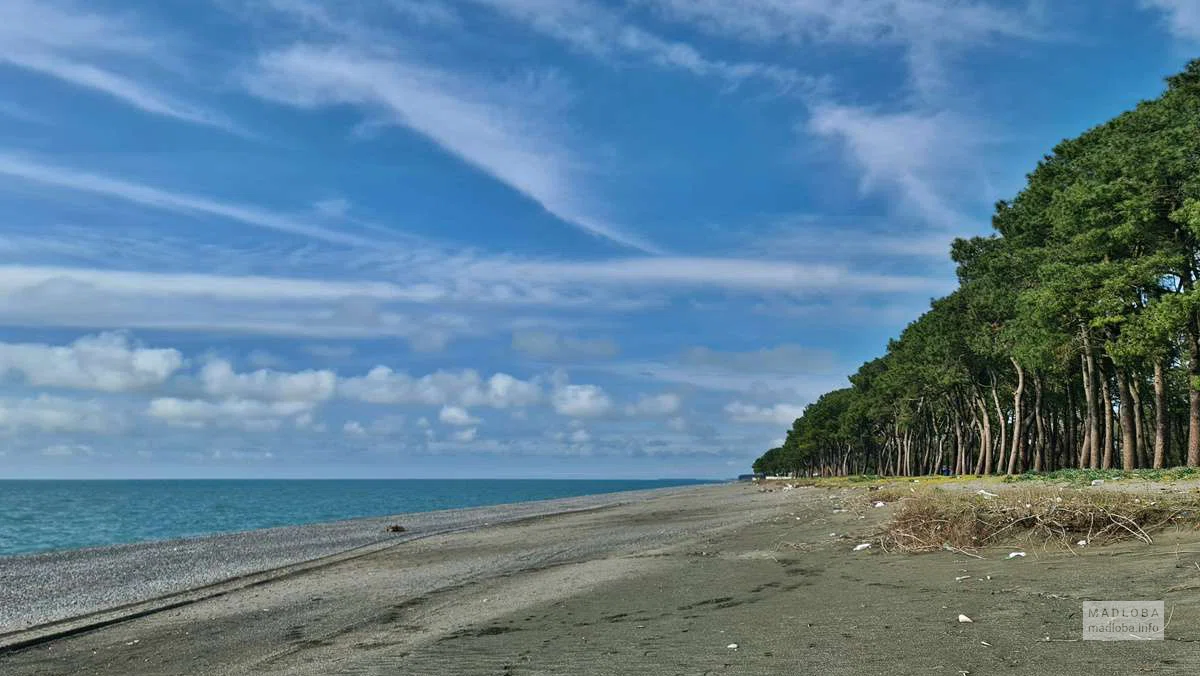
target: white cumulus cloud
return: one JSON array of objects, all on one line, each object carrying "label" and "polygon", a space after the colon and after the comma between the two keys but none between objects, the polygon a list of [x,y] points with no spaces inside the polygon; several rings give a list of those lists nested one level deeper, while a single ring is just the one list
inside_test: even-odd
[{"label": "white cumulus cloud", "polygon": [[462,427],[475,425],[480,422],[478,418],[472,417],[466,409],[458,406],[444,406],[439,413],[439,420],[444,423],[449,425]]},{"label": "white cumulus cloud", "polygon": [[625,410],[628,415],[635,416],[669,416],[679,411],[682,402],[679,395],[670,393],[655,395],[641,395],[636,403],[628,405]]},{"label": "white cumulus cloud", "polygon": [[34,398],[19,399],[15,398],[0,399],[0,433],[75,433],[114,434],[127,429],[128,422],[123,414],[106,407],[99,401],[85,401],[45,395]]},{"label": "white cumulus cloud", "polygon": [[744,423],[782,425],[790,426],[803,412],[804,406],[780,403],[772,406],[759,406],[738,401],[733,401],[725,407],[725,411],[734,421]]},{"label": "white cumulus cloud", "polygon": [[555,390],[551,397],[551,402],[554,409],[560,415],[571,417],[596,417],[608,413],[612,408],[613,404],[611,399],[603,389],[595,385],[564,385]]},{"label": "white cumulus cloud", "polygon": [[263,369],[248,373],[237,373],[228,361],[217,359],[206,364],[201,371],[200,378],[205,391],[209,396],[254,399],[273,401],[320,402],[331,398],[336,391],[337,377],[335,372],[328,370],[309,370],[297,372],[287,372]]},{"label": "white cumulus cloud", "polygon": [[128,336],[118,333],[105,333],[93,336],[85,336],[64,347],[38,343],[0,343],[0,373],[18,374],[30,385],[41,387],[55,387],[112,392],[124,392],[154,387],[162,384],[180,369],[184,362],[182,354],[174,349],[154,349],[141,347],[132,343]]},{"label": "white cumulus cloud", "polygon": [[243,429],[249,431],[262,431],[278,429],[289,417],[296,421],[303,421],[310,412],[311,403],[302,401],[263,401],[233,398],[217,401],[164,397],[152,399],[146,411],[147,415],[172,426],[199,429],[210,427]]},{"label": "white cumulus cloud", "polygon": [[485,380],[475,371],[468,369],[460,371],[438,371],[418,378],[383,366],[377,366],[363,376],[342,379],[339,388],[342,396],[350,399],[379,404],[407,404],[481,406],[496,408],[517,408],[533,404],[541,398],[541,387],[535,382],[521,380],[504,373],[498,373]]}]

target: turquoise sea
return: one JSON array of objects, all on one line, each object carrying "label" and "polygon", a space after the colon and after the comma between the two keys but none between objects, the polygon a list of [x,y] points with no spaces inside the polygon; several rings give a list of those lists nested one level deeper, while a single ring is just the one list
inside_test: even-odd
[{"label": "turquoise sea", "polygon": [[0,556],[173,538],[364,517],[479,506],[701,483],[687,480],[444,480],[208,480],[0,481]]}]

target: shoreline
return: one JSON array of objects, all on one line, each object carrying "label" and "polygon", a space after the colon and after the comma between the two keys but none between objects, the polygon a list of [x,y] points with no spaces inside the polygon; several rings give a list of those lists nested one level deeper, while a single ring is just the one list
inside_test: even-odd
[{"label": "shoreline", "polygon": [[[430,536],[584,509],[596,509],[663,494],[722,484],[695,484],[462,508],[405,513],[160,540],[0,556],[0,648],[7,644],[5,637],[42,626],[175,595],[274,570],[284,569],[366,548],[395,545]],[[407,530],[400,534],[387,533],[386,526],[400,522]]]},{"label": "shoreline", "polygon": [[[716,673],[865,675],[908,673],[1126,673],[1195,674],[1200,668],[1200,598],[1195,593],[1200,562],[1200,533],[1190,528],[1161,531],[1151,544],[1133,541],[1069,551],[1014,542],[965,554],[942,550],[916,555],[855,548],[887,524],[896,506],[872,507],[866,487],[799,487],[785,492],[741,483],[670,489],[601,508],[547,514],[416,539],[24,649],[0,652],[0,671],[7,676],[84,673],[94,676],[398,674],[516,676]],[[1170,619],[1163,640],[1105,643],[1080,640],[1083,601],[1162,599]],[[1027,556],[1009,557],[1019,547]]]},{"label": "shoreline", "polygon": [[[16,488],[18,520],[26,509],[21,531],[0,527],[0,561],[4,558],[105,548],[145,543],[195,539],[252,531],[323,524],[408,514],[492,507],[501,505],[719,483],[729,480],[679,479],[633,480],[617,479],[561,480],[569,489],[535,488],[527,494],[520,489],[521,485],[549,486],[560,479],[219,479],[177,479],[0,479],[0,492],[9,487]],[[129,507],[131,520],[143,523],[130,526],[120,535],[106,533],[108,524],[64,513],[30,519],[27,505],[21,504],[22,490],[33,484],[58,486],[73,484],[127,484],[155,486],[148,495],[134,494]],[[284,489],[283,509],[269,505],[265,516],[259,516],[261,506],[254,495],[239,492],[216,499],[201,494],[192,506],[192,514],[206,514],[203,524],[170,512],[150,526],[147,516],[171,507],[162,503],[175,497],[162,489],[176,484],[215,485],[277,485]],[[306,511],[305,506],[295,503],[294,487],[311,483],[347,486],[356,489],[360,483],[386,489],[392,497],[383,505],[378,494],[375,499],[341,501],[335,494],[323,493],[317,496],[318,508]],[[125,499],[118,494],[105,503],[89,497],[93,508],[107,510],[112,501]],[[495,485],[517,485],[514,491],[494,491]],[[62,540],[38,532],[54,531]],[[206,513],[210,508],[219,512],[209,519]],[[425,486],[434,486],[429,495],[423,495]],[[231,519],[224,512],[240,514]],[[586,489],[571,487],[586,484]],[[92,535],[97,528],[102,535]],[[453,485],[452,493],[444,489]],[[23,528],[32,529],[28,536]]]}]

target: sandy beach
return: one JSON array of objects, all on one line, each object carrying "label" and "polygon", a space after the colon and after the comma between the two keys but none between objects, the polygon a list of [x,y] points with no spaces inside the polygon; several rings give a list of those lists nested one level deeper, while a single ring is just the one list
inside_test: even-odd
[{"label": "sandy beach", "polygon": [[[311,563],[272,561],[284,567],[259,578],[247,577],[190,598],[177,594],[158,601],[164,608],[136,606],[103,618],[109,625],[11,651],[0,656],[0,672],[9,675],[42,674],[890,674],[1197,673],[1200,666],[1200,537],[1194,532],[1162,532],[1153,544],[1125,544],[1074,552],[1028,550],[1026,558],[1006,559],[1007,550],[984,550],[980,559],[949,552],[915,555],[851,550],[876,532],[892,508],[862,509],[862,489],[801,488],[769,492],[744,484],[684,488],[502,508],[447,532],[406,517],[410,539],[390,542],[371,534],[390,519],[323,527],[363,529],[356,551]],[[8,612],[10,626],[80,607],[62,599],[93,586],[136,585],[126,596],[154,589],[155,566],[123,584],[119,576],[54,580],[31,571],[54,557],[21,557],[0,563],[5,604],[23,598],[22,613]],[[1163,599],[1171,613],[1164,642],[1081,642],[1081,600]],[[240,565],[235,541],[211,577],[227,574]],[[4,633],[0,645],[12,645],[36,635],[37,629]],[[82,571],[109,550],[73,553]],[[128,570],[110,559],[90,570]],[[220,561],[219,537],[206,543]],[[138,546],[151,557],[163,544]],[[310,526],[289,535],[322,532]]]}]

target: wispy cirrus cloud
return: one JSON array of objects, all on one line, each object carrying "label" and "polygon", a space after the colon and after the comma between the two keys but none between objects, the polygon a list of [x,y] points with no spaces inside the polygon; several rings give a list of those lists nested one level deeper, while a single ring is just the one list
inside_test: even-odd
[{"label": "wispy cirrus cloud", "polygon": [[979,179],[979,171],[970,169],[974,150],[982,146],[983,132],[964,115],[947,110],[884,112],[861,107],[822,104],[815,106],[803,131],[835,141],[843,148],[847,159],[862,172],[861,188],[863,192],[884,191],[898,195],[908,207],[926,222],[944,229],[960,229],[966,221],[957,205],[963,201],[962,192],[971,197],[983,194],[981,190],[964,189],[973,174]]},{"label": "wispy cirrus cloud", "polygon": [[36,124],[45,124],[49,121],[47,117],[16,103],[7,102],[0,102],[0,117],[4,117],[21,122]]},{"label": "wispy cirrus cloud", "polygon": [[991,40],[1036,38],[1044,35],[1028,12],[1008,7],[1003,8],[978,0],[963,2],[944,0],[807,0],[803,2],[781,2],[777,0],[750,0],[734,3],[717,0],[638,0],[640,4],[656,9],[661,17],[696,27],[712,35],[753,43],[830,44],[877,49],[889,45],[904,48],[914,88],[921,94],[927,96],[939,93],[946,84],[945,63],[954,50],[969,47],[978,47]]},{"label": "wispy cirrus cloud", "polygon": [[523,332],[538,326],[537,315],[517,314],[514,310],[529,312],[637,310],[658,297],[658,303],[699,291],[749,295],[882,297],[944,291],[950,282],[940,277],[864,274],[844,266],[765,261],[753,259],[642,258],[571,262],[451,256],[434,250],[410,259],[404,270],[353,280],[334,280],[277,276],[158,272],[87,267],[0,265],[0,325],[212,331],[317,338],[400,337],[434,350],[455,336]]},{"label": "wispy cirrus cloud", "polygon": [[122,65],[135,63],[142,67],[154,67],[165,49],[161,41],[151,36],[149,30],[129,15],[110,15],[97,12],[95,7],[62,0],[7,0],[0,4],[0,64],[5,64],[103,94],[147,113],[241,134],[246,133],[222,114],[180,100],[147,83],[120,73]]},{"label": "wispy cirrus cloud", "polygon": [[564,335],[556,332],[540,330],[522,330],[514,333],[512,337],[512,348],[525,355],[536,359],[549,360],[589,359],[612,357],[620,350],[614,340],[603,338],[586,338]]},{"label": "wispy cirrus cloud", "polygon": [[876,44],[880,42],[917,42],[924,39],[965,42],[981,35],[1028,36],[1035,33],[1028,23],[1022,21],[1022,12],[999,8],[977,0],[962,2],[942,0],[807,0],[799,2],[782,2],[778,0],[748,0],[735,4],[712,0],[638,0],[638,4],[654,7],[665,17],[688,22],[712,34],[756,41],[799,42],[834,42],[856,44]]},{"label": "wispy cirrus cloud", "polygon": [[590,261],[560,261],[483,260],[465,265],[464,272],[478,279],[516,279],[561,284],[579,283],[602,284],[614,287],[641,286],[663,288],[713,289],[747,292],[777,291],[803,295],[816,292],[849,292],[900,293],[946,291],[950,282],[940,277],[932,277],[860,273],[842,265],[711,257],[640,257]]},{"label": "wispy cirrus cloud", "polygon": [[[891,224],[872,226],[863,225],[858,219],[825,219],[808,215],[788,215],[773,220],[763,227],[736,231],[734,241],[740,254],[748,258],[759,257],[770,260],[804,260],[818,255],[828,261],[855,265],[876,264],[882,259],[898,261],[947,261],[952,240],[963,233],[958,226],[952,229],[938,228],[916,232],[900,232]],[[854,236],[830,237],[830,231],[849,234]]]},{"label": "wispy cirrus cloud", "polygon": [[564,44],[575,51],[606,61],[632,61],[647,62],[659,68],[682,71],[699,77],[713,77],[733,86],[755,80],[768,83],[783,90],[806,90],[819,85],[819,79],[779,64],[748,61],[729,61],[707,57],[695,46],[686,42],[668,39],[623,18],[622,14],[602,4],[585,0],[470,0],[524,25],[534,31]]},{"label": "wispy cirrus cloud", "polygon": [[1172,34],[1179,38],[1191,41],[1200,41],[1200,4],[1192,0],[1140,0],[1140,4],[1143,8],[1157,10],[1165,14],[1167,25]]},{"label": "wispy cirrus cloud", "polygon": [[0,175],[32,183],[84,193],[175,213],[214,216],[246,225],[337,244],[360,246],[375,246],[378,241],[361,236],[308,223],[260,208],[153,187],[145,184],[43,163],[9,152],[0,151]]},{"label": "wispy cirrus cloud", "polygon": [[712,36],[754,46],[817,47],[878,55],[881,50],[901,50],[907,67],[908,83],[888,109],[860,103],[839,103],[837,94],[827,91],[806,98],[807,120],[798,128],[806,137],[835,141],[862,176],[861,190],[899,196],[906,214],[943,230],[968,224],[963,212],[988,201],[979,158],[990,131],[956,83],[955,65],[962,54],[1020,42],[1041,41],[1054,37],[1030,7],[974,0],[807,0],[801,3],[760,0],[732,3],[715,0],[638,0],[664,20],[703,31]]},{"label": "wispy cirrus cloud", "polygon": [[352,104],[427,137],[448,152],[521,193],[564,222],[594,236],[643,252],[658,253],[661,249],[637,235],[627,232],[593,213],[580,193],[581,160],[566,149],[558,123],[539,114],[537,82],[519,81],[517,87],[524,92],[514,92],[509,85],[472,80],[460,74],[403,59],[398,54],[370,49],[363,45],[336,45],[299,44],[263,54],[244,78],[248,91],[265,99],[309,109]]}]

